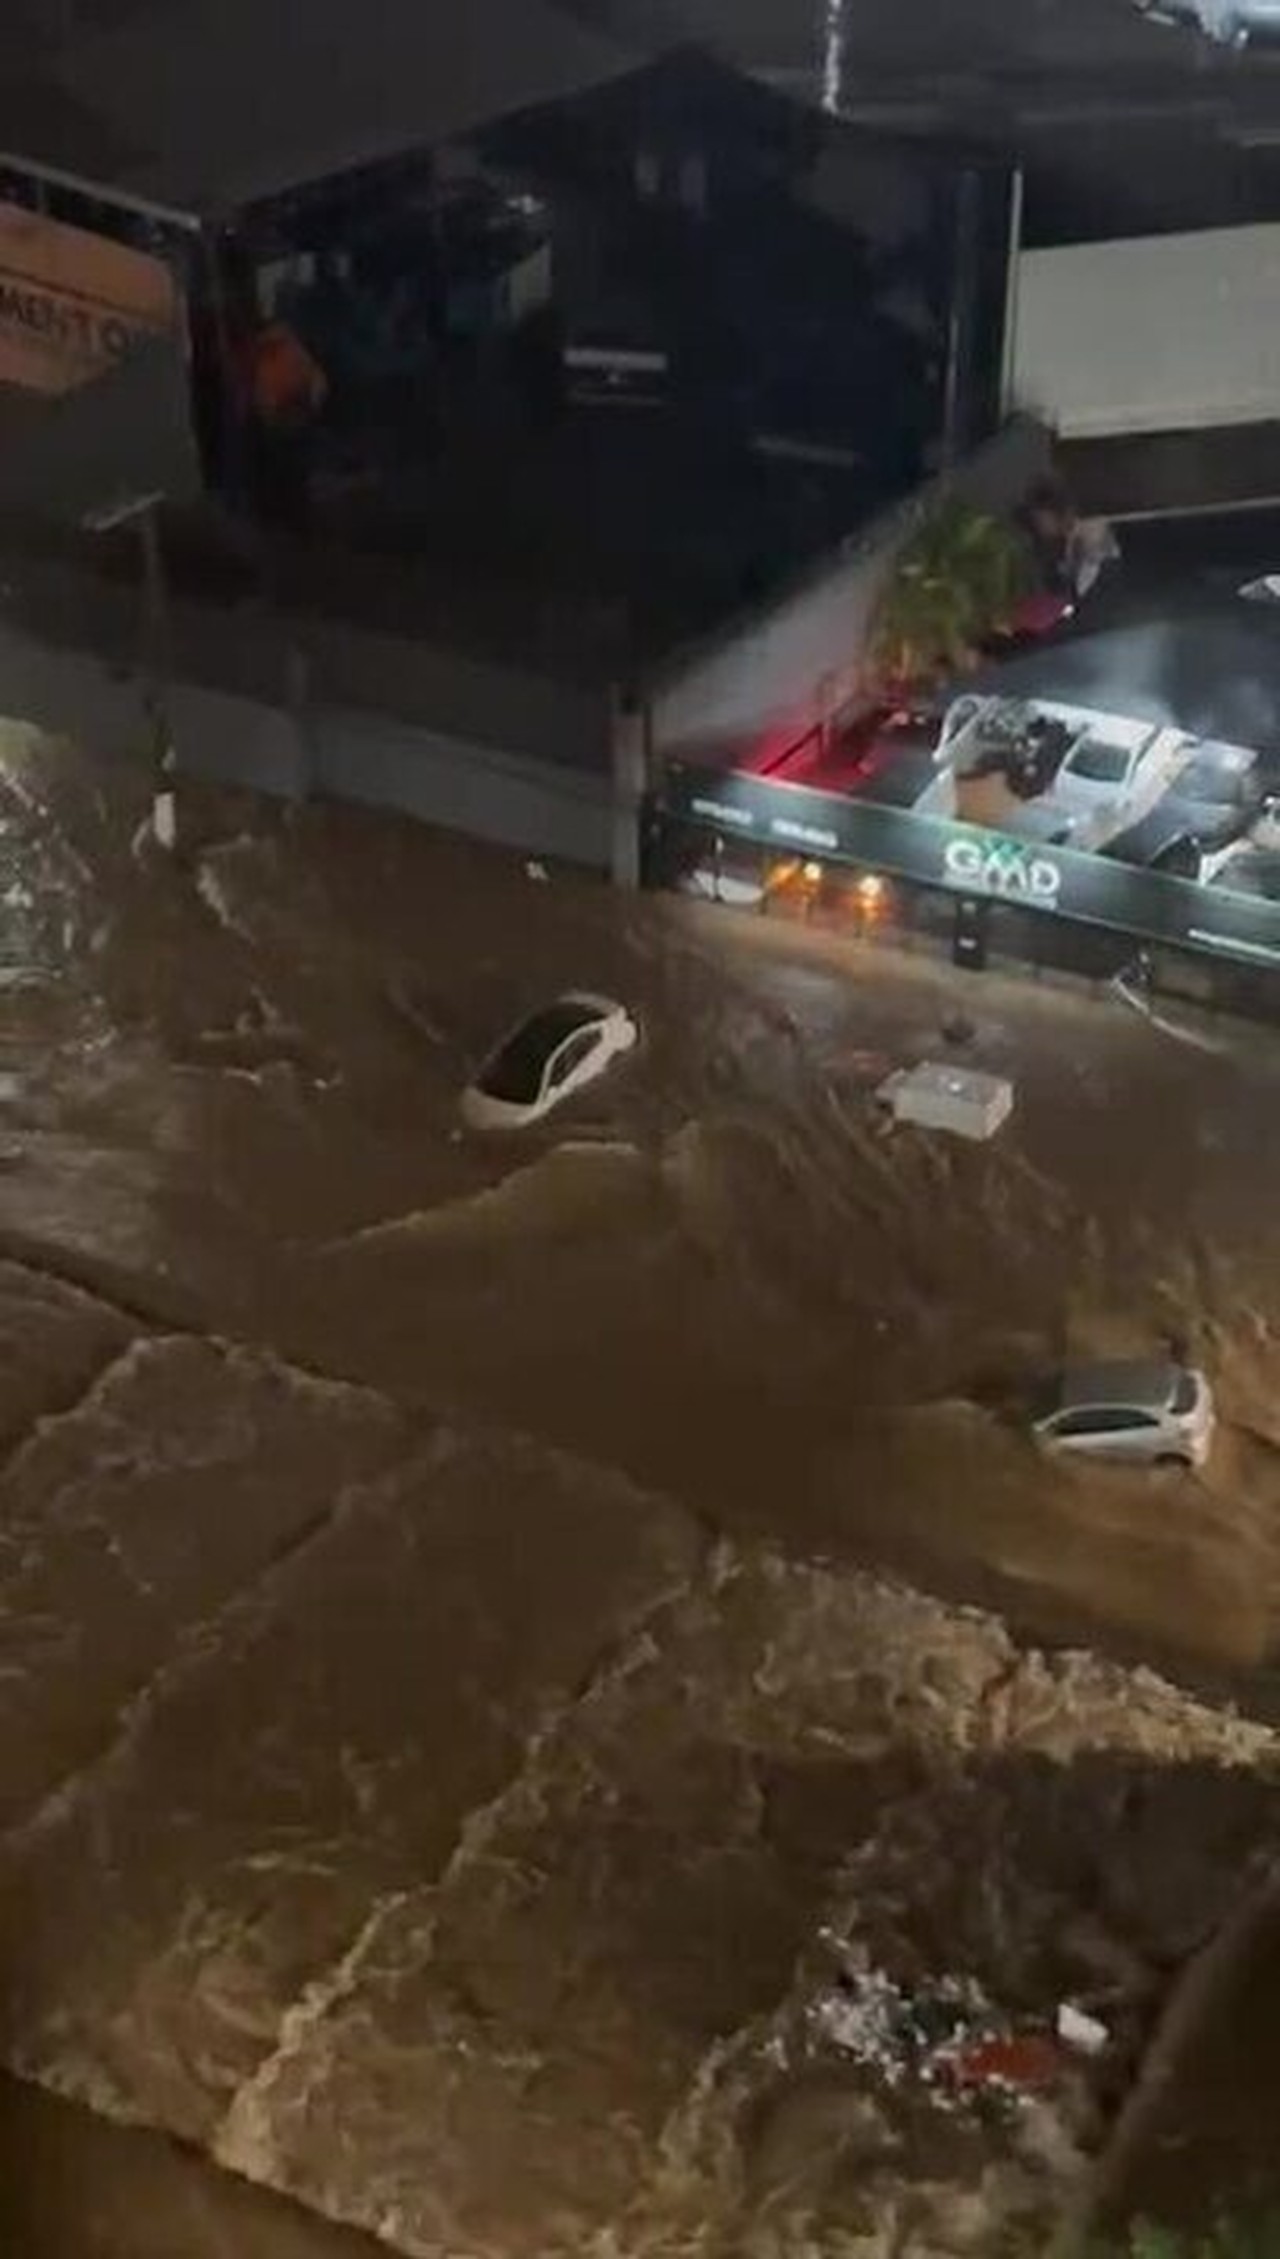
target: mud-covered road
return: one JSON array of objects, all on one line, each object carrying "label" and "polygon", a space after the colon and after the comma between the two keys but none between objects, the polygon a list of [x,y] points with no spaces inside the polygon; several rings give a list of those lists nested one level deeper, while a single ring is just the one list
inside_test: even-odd
[{"label": "mud-covered road", "polygon": [[[0,2098],[0,2197],[32,2258],[325,2259],[373,2234],[406,2254],[824,2254],[897,2220],[910,2254],[1048,2219],[1100,2138],[1111,2098],[1096,2079],[992,2124],[897,2101],[822,2004],[878,1970],[902,1987],[962,1978],[1018,2028],[1064,1996],[1105,1998],[1121,2083],[1175,1971],[1219,1917],[1275,1831],[1275,1759],[1273,1715],[1280,1519],[1279,1288],[1270,1175],[1280,1056],[1262,1035],[1208,1051],[1151,1032],[1117,1006],[868,952],[664,899],[624,901],[586,882],[354,813],[201,802],[178,866],[146,852],[137,781],[13,733],[0,768],[0,1421],[0,2062],[22,2083]],[[1064,1351],[1144,1348],[1176,1336],[1213,1369],[1225,1427],[1204,1478],[1050,1469],[1000,1410],[1016,1381]],[[571,984],[624,996],[643,1022],[640,1054],[540,1135],[506,1143],[462,1135],[455,1100],[470,1061],[521,1008]],[[868,1094],[891,1065],[936,1051],[958,1009],[974,1019],[970,1057],[1016,1076],[1016,1122],[990,1152],[882,1130]]]}]

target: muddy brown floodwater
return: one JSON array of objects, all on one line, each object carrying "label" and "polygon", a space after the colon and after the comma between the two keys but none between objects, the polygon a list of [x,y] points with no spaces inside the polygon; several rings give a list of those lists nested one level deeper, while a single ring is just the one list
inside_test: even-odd
[{"label": "muddy brown floodwater", "polygon": [[[28,2259],[328,2259],[383,2243],[416,2259],[675,2259],[1031,2248],[1076,2200],[1172,1984],[1274,1844],[1280,1439],[1271,1168],[1280,1053],[1262,1033],[1173,1042],[1106,1002],[866,950],[665,899],[625,900],[568,873],[534,884],[515,860],[356,813],[189,798],[179,861],[148,851],[138,779],[11,730],[1,750],[0,1505],[0,2220]],[[1224,1428],[1204,1476],[1073,1471],[1039,1461],[1003,1409],[1020,1380],[1067,1351],[1139,1350],[1176,1336],[1213,1370]],[[643,1023],[640,1053],[534,1136],[464,1136],[456,1098],[470,1063],[519,1010],[570,984],[623,996]],[[884,1130],[870,1096],[889,1066],[935,1053],[958,1008],[974,1022],[968,1055],[1017,1079],[1016,1119],[991,1151]],[[1048,2037],[1060,2000],[1091,2004],[1111,2036],[1098,2062],[1071,2058]]]}]

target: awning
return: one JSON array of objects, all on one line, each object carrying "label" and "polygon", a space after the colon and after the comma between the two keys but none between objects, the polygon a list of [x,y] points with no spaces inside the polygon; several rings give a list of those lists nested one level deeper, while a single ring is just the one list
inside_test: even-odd
[{"label": "awning", "polygon": [[212,216],[327,175],[463,135],[500,115],[594,85],[634,65],[628,51],[545,0],[315,0],[5,0],[4,60],[0,61],[0,157],[32,164],[187,215]]}]

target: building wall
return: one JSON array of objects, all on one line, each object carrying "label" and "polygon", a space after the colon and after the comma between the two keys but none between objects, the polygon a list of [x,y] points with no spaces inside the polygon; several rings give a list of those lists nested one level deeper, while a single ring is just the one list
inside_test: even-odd
[{"label": "building wall", "polygon": [[1256,225],[1023,251],[1018,264],[1013,382],[1015,404],[1050,421],[1065,439],[1213,427],[1273,419],[1280,395],[1280,225]]},{"label": "building wall", "polygon": [[871,524],[837,556],[806,576],[790,593],[768,604],[663,670],[647,687],[646,717],[650,762],[655,769],[670,758],[714,759],[728,765],[751,754],[776,735],[780,743],[790,742],[849,703],[854,694],[874,612],[903,544],[942,491],[957,492],[994,511],[1010,508],[1050,460],[1050,435],[1041,425],[1019,418],[960,466]]}]

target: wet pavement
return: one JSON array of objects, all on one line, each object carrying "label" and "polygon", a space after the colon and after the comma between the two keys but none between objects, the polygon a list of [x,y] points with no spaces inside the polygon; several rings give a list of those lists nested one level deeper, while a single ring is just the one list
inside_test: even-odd
[{"label": "wet pavement", "polygon": [[[3,746],[5,948],[0,1109],[0,1627],[0,1911],[8,1965],[0,2021],[14,2170],[6,2194],[26,2254],[330,2259],[356,2230],[406,2254],[833,2253],[899,2219],[907,2254],[957,2249],[948,2220],[1001,2233],[1051,2220],[1096,2150],[1175,1972],[1221,1918],[1276,1823],[1277,1449],[1274,1245],[1263,1225],[1280,1057],[1263,1033],[1219,1028],[1206,1051],[1070,991],[987,978],[667,899],[624,900],[565,872],[534,885],[517,861],[355,813],[189,801],[176,865],[147,850],[140,782],[10,732]],[[1214,1371],[1224,1432],[1205,1476],[1054,1468],[1034,1456],[1005,1409],[1020,1380],[1068,1349],[1123,1352],[1177,1332]],[[1051,2085],[970,2124],[851,2053],[829,1999],[869,1975],[927,2000],[978,1983],[988,2029],[1040,2047],[1061,1995],[1101,2000],[1116,2037],[1103,2074],[1056,2060]],[[511,1142],[463,1136],[456,1097],[471,1063],[520,1009],[575,984],[626,997],[644,1028],[640,1054],[542,1130]],[[936,1051],[963,1012],[969,1057],[1017,1078],[1015,1124],[991,1150],[886,1133],[870,1094],[889,1067]]]}]

